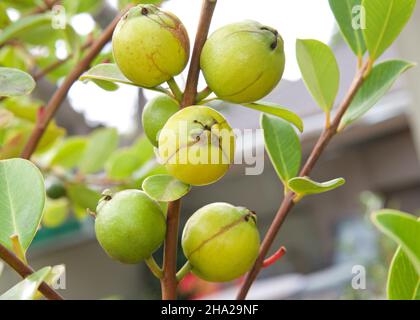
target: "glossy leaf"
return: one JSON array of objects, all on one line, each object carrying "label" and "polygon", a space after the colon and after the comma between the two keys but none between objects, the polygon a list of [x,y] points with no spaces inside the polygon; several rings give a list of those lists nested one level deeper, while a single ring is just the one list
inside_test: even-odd
[{"label": "glossy leaf", "polygon": [[301,161],[301,147],[299,138],[291,125],[287,122],[281,119],[266,115],[267,114],[262,114],[261,119],[261,126],[264,131],[265,147],[273,165],[278,175],[285,186],[290,179],[296,176],[299,170]]},{"label": "glossy leaf", "polygon": [[80,79],[82,81],[92,81],[96,83],[101,87],[107,83],[110,84],[119,83],[131,85],[135,85],[124,76],[116,64],[107,63],[105,64],[99,64],[93,67],[81,76]]},{"label": "glossy leaf", "polygon": [[338,178],[330,181],[320,183],[314,181],[307,177],[296,177],[289,180],[288,184],[289,188],[297,194],[302,196],[307,195],[323,193],[333,190],[343,185],[346,181],[342,178]]},{"label": "glossy leaf", "polygon": [[0,160],[0,242],[12,251],[12,244],[10,238],[13,235],[17,235],[24,250],[27,250],[35,235],[42,217],[45,199],[45,192],[44,181],[41,173],[38,168],[29,161],[21,159]]},{"label": "glossy leaf", "polygon": [[80,161],[83,156],[83,154],[87,145],[87,139],[84,137],[72,137],[65,140],[58,148],[55,152],[50,161],[50,165],[55,166],[60,166],[64,168],[70,169],[76,167]]},{"label": "glossy leaf", "polygon": [[354,14],[361,14],[357,9],[361,4],[362,0],[329,0],[330,7],[334,15],[340,29],[341,33],[348,44],[352,50],[356,55],[361,56],[365,53],[366,49],[363,36],[362,29],[360,28],[355,28],[355,22],[361,23],[360,22]]},{"label": "glossy leaf", "polygon": [[379,229],[390,238],[399,244],[404,252],[410,260],[418,274],[420,275],[420,220],[418,220],[413,216],[396,210],[386,209],[377,212],[372,215],[372,220]]},{"label": "glossy leaf", "polygon": [[365,9],[366,17],[366,27],[363,32],[367,48],[369,52],[371,59],[375,60],[383,54],[387,48],[389,48],[399,35],[404,28],[411,16],[414,10],[416,4],[416,0],[363,0],[362,4]]},{"label": "glossy leaf", "polygon": [[26,95],[32,92],[35,87],[35,82],[31,76],[25,72],[17,69],[0,67],[0,97],[3,96],[7,97],[14,96]]},{"label": "glossy leaf", "polygon": [[30,275],[13,287],[7,291],[7,292],[0,296],[0,300],[33,300],[37,293],[39,287],[51,272],[51,267],[45,267]]},{"label": "glossy leaf", "polygon": [[297,40],[296,47],[297,60],[302,74],[302,77],[309,91],[322,110],[329,112],[332,108],[338,92],[339,84],[339,68],[333,52],[326,44],[316,40]]},{"label": "glossy leaf", "polygon": [[272,103],[260,101],[258,102],[241,104],[248,108],[263,112],[272,115],[276,116],[285,120],[289,122],[295,126],[301,132],[303,132],[303,121],[298,115],[287,109]]},{"label": "glossy leaf", "polygon": [[388,299],[393,300],[420,300],[420,275],[416,271],[413,265],[401,247],[399,247],[396,252],[391,263],[388,276],[387,289],[387,293]]},{"label": "glossy leaf", "polygon": [[177,200],[181,198],[190,191],[191,187],[190,185],[184,183],[169,175],[154,175],[145,179],[142,185],[142,189],[153,199],[157,201],[168,202]]},{"label": "glossy leaf", "polygon": [[95,130],[90,136],[84,152],[83,156],[80,161],[79,167],[81,172],[85,174],[98,172],[102,169],[107,160],[118,146],[118,134],[116,130],[112,128],[104,128]]},{"label": "glossy leaf", "polygon": [[379,64],[375,66],[359,90],[341,121],[340,127],[348,125],[360,118],[374,106],[388,91],[402,73],[414,66],[412,63],[399,60],[391,60]]},{"label": "glossy leaf", "polygon": [[[92,81],[100,87],[106,90],[111,91],[118,89],[118,84],[123,84],[141,87],[127,79],[119,69],[116,64],[108,63],[104,64],[98,64],[89,70],[80,77],[80,81]],[[144,89],[160,92],[167,93],[167,91],[161,87],[157,86],[152,88],[146,88]]]}]

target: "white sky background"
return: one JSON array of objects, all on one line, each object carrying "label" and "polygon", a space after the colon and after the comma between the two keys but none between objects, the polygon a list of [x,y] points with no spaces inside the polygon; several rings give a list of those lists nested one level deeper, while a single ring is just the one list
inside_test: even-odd
[{"label": "white sky background", "polygon": [[[226,24],[247,19],[252,19],[277,29],[284,39],[286,55],[286,66],[284,78],[290,80],[299,80],[300,74],[295,55],[295,42],[297,38],[313,38],[328,43],[333,34],[335,22],[327,1],[323,0],[219,0],[213,18],[210,32]],[[94,123],[102,123],[116,128],[122,133],[130,133],[136,126],[134,117],[137,97],[137,89],[129,86],[122,86],[118,91],[110,92],[104,91],[92,83],[86,84],[78,82],[73,87],[69,94],[71,102],[76,110],[84,113],[88,121]],[[202,0],[171,0],[163,4],[163,8],[176,14],[182,21],[187,28],[192,46],[198,21]],[[79,33],[88,33],[92,27],[88,17],[80,15],[71,22]],[[183,81],[186,77],[186,69],[180,77],[178,77],[179,83],[183,86]],[[108,0],[111,4],[115,5],[116,0]],[[147,91],[147,97],[151,97],[150,91]],[[202,79],[199,86],[204,87]]]}]

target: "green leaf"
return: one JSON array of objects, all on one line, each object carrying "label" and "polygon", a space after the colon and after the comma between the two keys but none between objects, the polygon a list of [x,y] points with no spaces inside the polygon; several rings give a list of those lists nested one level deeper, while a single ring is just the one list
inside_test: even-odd
[{"label": "green leaf", "polygon": [[344,38],[352,50],[356,55],[361,56],[365,53],[366,49],[363,36],[362,30],[353,27],[353,23],[355,16],[353,12],[353,8],[361,5],[362,0],[329,0],[330,7],[339,26],[341,32]]},{"label": "green leaf", "polygon": [[363,0],[362,4],[365,9],[366,17],[366,27],[363,31],[363,33],[368,51],[372,60],[375,60],[381,56],[385,51],[396,39],[404,28],[411,16],[414,10],[416,4],[416,0]]},{"label": "green leaf", "polygon": [[29,33],[35,28],[42,26],[46,26],[51,24],[51,16],[48,12],[47,14],[43,14],[31,15],[24,17],[22,17],[5,28],[0,34],[0,45],[13,38],[15,38],[23,34]]},{"label": "green leaf", "polygon": [[142,189],[153,199],[157,201],[168,202],[177,200],[181,198],[185,195],[191,190],[191,186],[180,181],[173,177],[169,175],[154,175],[145,179],[142,185]]},{"label": "green leaf", "polygon": [[404,252],[410,260],[418,274],[420,275],[420,220],[418,220],[413,216],[409,214],[395,210],[385,209],[374,213],[372,216],[373,223],[385,234],[400,245]]},{"label": "green leaf", "polygon": [[288,184],[289,188],[297,194],[301,196],[315,194],[324,193],[335,189],[343,185],[346,181],[342,178],[338,178],[322,183],[316,182],[307,177],[296,177],[289,180]]},{"label": "green leaf", "polygon": [[108,176],[113,179],[123,179],[131,177],[134,173],[142,167],[146,162],[150,160],[154,157],[154,153],[153,146],[146,137],[140,137],[132,146],[128,148],[123,148],[116,151],[111,156],[105,164],[105,170]]},{"label": "green leaf", "polygon": [[287,109],[272,103],[260,101],[259,102],[249,103],[242,104],[243,106],[259,111],[276,116],[285,120],[289,122],[295,126],[300,132],[303,132],[303,121],[298,115]]},{"label": "green leaf", "polygon": [[99,64],[93,67],[81,76],[80,79],[82,81],[92,81],[96,83],[99,87],[110,85],[111,82],[115,87],[115,83],[119,83],[131,85],[136,85],[126,78],[117,66],[116,64],[106,63],[104,64]]},{"label": "green leaf", "polygon": [[[87,82],[88,81],[92,81],[100,87],[106,90],[111,91],[118,89],[118,83],[139,87],[141,87],[127,79],[119,69],[116,64],[108,63],[103,64],[98,64],[89,70],[81,76],[79,80]],[[167,91],[161,87],[157,86],[152,88],[145,88],[145,89],[154,91],[159,92],[167,93]]]},{"label": "green leaf", "polygon": [[322,110],[329,112],[332,108],[339,89],[339,68],[334,54],[328,45],[316,40],[297,40],[296,45],[296,51],[298,63],[302,74],[302,77],[309,91]]},{"label": "green leaf", "polygon": [[20,70],[11,68],[6,68],[0,67],[0,97],[4,96],[8,97],[13,96],[27,95],[34,89],[36,84],[32,77],[28,74]]},{"label": "green leaf", "polygon": [[289,180],[297,175],[300,167],[301,159],[301,147],[299,138],[291,125],[287,122],[281,119],[266,115],[267,114],[262,114],[261,119],[261,126],[264,131],[265,147],[273,165],[278,175],[286,187]]},{"label": "green leaf", "polygon": [[39,287],[46,278],[51,272],[51,267],[45,267],[30,275],[13,287],[7,291],[7,292],[0,296],[0,300],[33,300],[37,293]]},{"label": "green leaf", "polygon": [[0,234],[0,242],[9,249],[13,250],[10,238],[13,235],[17,235],[24,250],[27,250],[35,235],[42,217],[45,199],[45,190],[44,181],[41,173],[38,168],[29,161],[21,159],[0,160],[0,219],[1,223]]},{"label": "green leaf", "polygon": [[113,179],[124,179],[130,177],[141,165],[141,159],[139,154],[133,150],[129,148],[125,148],[115,151],[111,156],[105,164],[105,169],[107,176]]},{"label": "green leaf", "polygon": [[85,174],[98,172],[102,169],[107,160],[118,146],[118,142],[119,138],[116,129],[110,128],[96,129],[90,136],[82,158],[81,158],[79,166],[81,172]]},{"label": "green leaf", "polygon": [[60,166],[64,168],[69,169],[76,167],[79,163],[83,155],[85,149],[87,145],[87,139],[84,137],[71,137],[64,141],[58,148],[55,153],[52,157],[50,163],[51,166]]},{"label": "green leaf", "polygon": [[387,287],[387,293],[388,299],[393,300],[420,300],[420,275],[416,271],[413,265],[410,260],[404,252],[400,246],[396,252],[392,260],[388,276]]},{"label": "green leaf", "polygon": [[82,184],[67,184],[66,188],[68,196],[71,201],[73,205],[85,211],[88,209],[95,211],[99,200],[102,197],[99,193],[93,190]]},{"label": "green leaf", "polygon": [[347,126],[358,119],[371,109],[388,91],[402,73],[414,66],[414,64],[405,61],[397,60],[391,60],[379,64],[375,66],[357,93],[348,109],[341,120],[340,127]]}]

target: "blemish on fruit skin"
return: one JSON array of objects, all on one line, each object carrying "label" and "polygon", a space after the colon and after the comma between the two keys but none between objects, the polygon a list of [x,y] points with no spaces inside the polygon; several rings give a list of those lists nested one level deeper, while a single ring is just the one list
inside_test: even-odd
[{"label": "blemish on fruit skin", "polygon": [[196,248],[192,250],[189,256],[191,256],[212,240],[222,235],[236,226],[237,226],[242,222],[248,222],[250,218],[254,219],[254,221],[256,221],[254,216],[253,218],[253,213],[249,212],[249,213],[235,221],[223,227],[216,233],[210,237],[199,244]]}]

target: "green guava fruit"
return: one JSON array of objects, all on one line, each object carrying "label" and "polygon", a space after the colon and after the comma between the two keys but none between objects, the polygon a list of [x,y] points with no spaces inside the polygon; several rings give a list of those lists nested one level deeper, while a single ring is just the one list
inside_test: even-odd
[{"label": "green guava fruit", "polygon": [[119,68],[128,79],[140,86],[148,88],[157,86],[170,79],[183,71],[188,61],[189,55],[189,40],[187,32],[185,28],[179,19],[171,13],[163,11],[151,4],[145,5],[139,5],[131,9],[122,17],[113,34],[112,43],[113,52],[115,60]]},{"label": "green guava fruit", "polygon": [[235,139],[233,132],[226,119],[219,113],[213,109],[205,106],[190,106],[179,111],[168,120],[162,130],[159,136],[159,155],[161,160],[165,165],[169,173],[181,181],[188,184],[195,185],[206,185],[215,182],[225,175],[234,159]]},{"label": "green guava fruit", "polygon": [[145,106],[142,113],[142,123],[144,131],[147,137],[152,144],[157,147],[158,145],[158,135],[161,130],[169,118],[174,114],[180,110],[179,103],[174,99],[165,95],[160,95],[148,101],[148,102]]},{"label": "green guava fruit", "polygon": [[261,24],[255,21],[248,20],[227,25],[215,31],[206,42],[202,51],[200,65],[207,83],[217,96],[223,100],[235,103],[245,103],[260,100],[272,91],[281,79],[285,65],[285,59],[283,39],[275,29]]},{"label": "green guava fruit", "polygon": [[192,272],[202,279],[213,282],[224,282],[233,280],[241,276],[250,270],[258,255],[260,242],[259,234],[256,225],[256,218],[254,213],[247,209],[242,207],[238,207],[225,203],[214,203],[205,206],[194,213],[187,222],[184,229],[182,237],[182,246],[184,253],[192,267]]},{"label": "green guava fruit", "polygon": [[164,241],[166,230],[166,222],[161,208],[158,203],[153,200],[142,191],[138,190],[126,190],[118,192],[114,195],[105,195],[100,201],[97,207],[95,223],[95,228],[96,236],[101,246],[110,257],[123,263],[135,264],[150,257],[161,245]]}]

